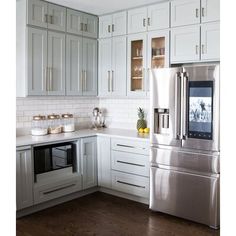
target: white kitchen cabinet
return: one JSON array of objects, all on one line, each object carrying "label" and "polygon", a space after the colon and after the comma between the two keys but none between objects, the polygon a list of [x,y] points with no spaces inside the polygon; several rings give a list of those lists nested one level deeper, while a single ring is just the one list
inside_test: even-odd
[{"label": "white kitchen cabinet", "polygon": [[98,36],[98,17],[96,16],[84,13],[83,14],[83,35],[84,37],[97,38]]},{"label": "white kitchen cabinet", "polygon": [[220,24],[218,23],[209,23],[207,24],[203,24],[201,27],[201,60],[207,60],[216,61],[220,60]]},{"label": "white kitchen cabinet", "polygon": [[33,174],[32,172],[33,168],[31,156],[31,151],[30,147],[25,147],[18,149],[16,152],[16,206],[17,210],[20,210],[24,208],[29,207],[33,205]]},{"label": "white kitchen cabinet", "polygon": [[82,171],[83,185],[83,189],[85,189],[97,186],[97,146],[96,137],[89,137],[87,138],[82,138],[81,141],[81,153]]},{"label": "white kitchen cabinet", "polygon": [[173,0],[175,1],[171,1],[171,27],[181,26],[200,23],[200,14],[201,16],[200,7],[200,0]]},{"label": "white kitchen cabinet", "polygon": [[111,15],[107,15],[99,17],[99,38],[105,38],[115,36],[125,35],[126,33],[127,18],[127,14],[125,10],[124,12],[119,12]]},{"label": "white kitchen cabinet", "polygon": [[128,34],[130,34],[144,32],[147,30],[147,7],[143,7],[141,8],[133,9],[128,11]]},{"label": "white kitchen cabinet", "polygon": [[201,19],[202,23],[214,21],[219,21],[220,19],[220,0],[201,0]]},{"label": "white kitchen cabinet", "polygon": [[171,29],[171,63],[193,62],[198,62],[200,59],[200,27],[201,26],[198,25],[194,26],[190,26],[175,28]]},{"label": "white kitchen cabinet", "polygon": [[98,186],[109,188],[111,188],[111,141],[110,137],[99,137],[97,138],[98,162]]},{"label": "white kitchen cabinet", "polygon": [[148,6],[147,10],[148,12],[148,17],[147,21],[148,31],[163,29],[169,28],[169,2],[163,2],[165,3],[161,3],[153,5]]},{"label": "white kitchen cabinet", "polygon": [[99,96],[126,96],[126,36],[120,36],[107,39],[103,39],[99,40]]}]

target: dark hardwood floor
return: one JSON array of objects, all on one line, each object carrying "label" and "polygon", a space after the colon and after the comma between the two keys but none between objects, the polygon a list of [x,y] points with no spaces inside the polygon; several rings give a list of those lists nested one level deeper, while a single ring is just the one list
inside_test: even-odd
[{"label": "dark hardwood floor", "polygon": [[82,235],[117,236],[129,236],[133,235],[142,236],[209,236],[219,236],[220,232],[203,225],[180,219],[176,217],[169,216],[165,214],[153,212],[149,210],[147,205],[142,204],[103,193],[97,192],[87,196],[44,210],[16,220],[16,236],[78,236]]}]

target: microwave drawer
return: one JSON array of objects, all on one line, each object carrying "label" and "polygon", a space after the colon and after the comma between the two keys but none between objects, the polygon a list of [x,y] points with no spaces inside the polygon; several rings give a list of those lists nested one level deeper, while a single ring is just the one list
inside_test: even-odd
[{"label": "microwave drawer", "polygon": [[112,169],[114,170],[121,171],[133,174],[135,174],[149,177],[149,169],[150,165],[149,164],[149,160],[148,156],[138,154],[134,153],[129,153],[118,151],[112,151]]},{"label": "microwave drawer", "polygon": [[122,151],[127,152],[136,153],[145,155],[149,155],[149,145],[148,141],[140,141],[132,140],[122,139],[115,138],[111,139],[111,144],[112,150]]},{"label": "microwave drawer", "polygon": [[82,189],[82,184],[81,177],[77,176],[76,177],[72,177],[68,179],[48,184],[43,185],[39,185],[35,184],[34,189],[34,204],[36,204],[51,200],[80,190]]},{"label": "microwave drawer", "polygon": [[148,198],[149,196],[149,178],[120,172],[114,171],[112,171],[112,189],[122,192],[141,197]]}]

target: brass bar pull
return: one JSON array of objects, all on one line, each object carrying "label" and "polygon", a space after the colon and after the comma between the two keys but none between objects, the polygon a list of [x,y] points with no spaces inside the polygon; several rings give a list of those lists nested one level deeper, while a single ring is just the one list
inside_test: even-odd
[{"label": "brass bar pull", "polygon": [[148,26],[150,26],[150,17],[148,17]]},{"label": "brass bar pull", "polygon": [[50,23],[53,24],[53,17],[54,16],[50,15]]},{"label": "brass bar pull", "polygon": [[110,71],[108,71],[108,92],[110,92]]},{"label": "brass bar pull", "polygon": [[206,53],[203,51],[205,51],[204,48],[204,44],[202,44],[202,54]]},{"label": "brass bar pull", "polygon": [[198,14],[199,10],[200,9],[196,8],[196,18],[200,17],[199,16],[199,12]]},{"label": "brass bar pull", "polygon": [[80,31],[83,31],[83,23],[80,23]]},{"label": "brass bar pull", "polygon": [[195,48],[196,52],[196,55],[198,55],[198,46],[197,44]]},{"label": "brass bar pull", "polygon": [[143,27],[147,26],[146,25],[146,19],[144,17],[143,22]]},{"label": "brass bar pull", "polygon": [[109,34],[111,31],[111,27],[112,26],[108,25],[108,30]]},{"label": "brass bar pull", "polygon": [[202,17],[205,17],[205,9],[206,8],[202,7]]}]

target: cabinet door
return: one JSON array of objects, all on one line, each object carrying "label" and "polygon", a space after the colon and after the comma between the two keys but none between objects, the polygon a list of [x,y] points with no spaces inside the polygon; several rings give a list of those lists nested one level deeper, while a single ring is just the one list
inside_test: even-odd
[{"label": "cabinet door", "polygon": [[66,95],[82,95],[82,74],[83,58],[82,51],[83,49],[82,42],[83,44],[82,37],[76,36],[74,36],[67,34],[66,39]]},{"label": "cabinet door", "polygon": [[88,96],[95,95],[93,96],[97,95],[97,40],[93,39],[83,38],[83,95],[90,95]]},{"label": "cabinet door", "polygon": [[47,57],[47,31],[45,30],[32,28],[28,27],[28,34],[27,55],[28,53],[27,59],[28,67],[27,71],[28,87],[28,95],[46,95],[47,91]]},{"label": "cabinet door", "polygon": [[148,30],[153,30],[169,28],[169,2],[165,2],[165,3],[158,4],[149,6],[148,9],[148,17],[147,22],[148,26]]},{"label": "cabinet door", "polygon": [[113,14],[112,27],[112,35],[114,36],[125,35],[127,31],[127,13],[126,11],[124,12],[120,12]]},{"label": "cabinet door", "polygon": [[143,34],[139,34],[133,35],[128,37],[128,45],[127,66],[127,94],[131,96],[146,96],[146,73],[147,75],[146,66],[146,35],[145,33]]},{"label": "cabinet door", "polygon": [[127,60],[126,49],[126,36],[121,36],[117,37],[112,38],[112,68],[111,83],[111,87],[112,95],[117,96],[125,96],[126,94],[126,74],[127,76],[126,69],[127,65],[126,60]]},{"label": "cabinet door", "polygon": [[171,27],[187,25],[200,23],[200,0],[176,0],[171,2]]},{"label": "cabinet door", "polygon": [[68,9],[67,10],[67,27],[66,31],[69,33],[81,35],[83,34],[83,13],[74,10]]},{"label": "cabinet door", "polygon": [[201,3],[201,18],[202,22],[205,22],[216,21],[220,20],[220,0],[202,0]]},{"label": "cabinet door", "polygon": [[140,8],[131,10],[128,11],[128,34],[143,32],[145,32],[147,29],[147,9],[146,7],[142,7],[144,8]]},{"label": "cabinet door", "polygon": [[197,24],[197,26],[190,26],[172,29],[171,32],[171,63],[176,63],[176,62],[180,63],[185,62],[192,62],[199,61],[200,59],[200,28]]},{"label": "cabinet door", "polygon": [[27,24],[31,25],[36,26],[47,28],[47,6],[48,6],[47,2],[35,0],[29,0],[31,1],[27,1]]},{"label": "cabinet door", "polygon": [[95,16],[87,14],[84,14],[83,17],[83,36],[94,38],[97,38],[98,30],[98,18]]},{"label": "cabinet door", "polygon": [[48,66],[49,70],[48,83],[48,95],[65,95],[65,34],[48,31]]},{"label": "cabinet door", "polygon": [[107,16],[103,16],[99,17],[99,38],[104,38],[113,36],[112,35],[112,15],[105,15]]},{"label": "cabinet door", "polygon": [[48,23],[48,29],[58,30],[61,31],[65,31],[66,25],[66,8],[52,4],[48,4]]},{"label": "cabinet door", "polygon": [[216,61],[220,60],[220,24],[218,23],[208,23],[210,24],[205,24],[201,26],[201,59],[204,60],[216,60]]},{"label": "cabinet door", "polygon": [[110,38],[106,39],[103,39],[99,40],[99,62],[98,60],[99,66],[99,95],[102,96],[106,96],[110,94],[111,92],[110,86],[111,84],[111,66],[112,44],[112,39]]},{"label": "cabinet door", "polygon": [[83,189],[91,188],[92,187],[97,186],[97,160],[96,162],[97,156],[96,157],[97,153],[96,152],[97,148],[96,137],[90,137],[88,138],[82,138],[81,141],[81,149],[82,155],[81,153],[82,161],[82,167],[83,185]]},{"label": "cabinet door", "polygon": [[17,210],[19,210],[33,205],[33,177],[32,170],[33,166],[32,165],[31,155],[31,151],[32,150],[28,149],[27,150],[17,151],[16,154],[16,198]]},{"label": "cabinet door", "polygon": [[111,188],[111,150],[110,152],[111,145],[110,138],[108,137],[98,137],[97,150],[98,148],[98,185],[102,187]]}]

